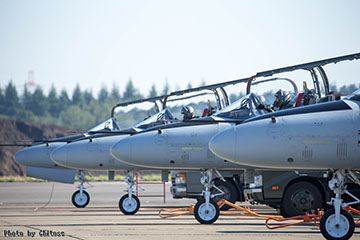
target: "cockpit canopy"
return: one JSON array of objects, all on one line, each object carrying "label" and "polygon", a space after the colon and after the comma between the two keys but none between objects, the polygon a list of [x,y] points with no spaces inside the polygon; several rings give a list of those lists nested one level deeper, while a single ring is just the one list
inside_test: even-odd
[{"label": "cockpit canopy", "polygon": [[241,120],[244,120],[250,117],[261,115],[267,113],[263,110],[258,108],[260,104],[264,104],[260,98],[255,94],[254,93],[250,93],[218,112],[213,115],[215,116],[225,118]]},{"label": "cockpit canopy", "polygon": [[[134,126],[134,128],[144,129],[158,125],[163,124],[170,122],[174,120],[174,118],[170,111],[167,108],[145,119],[139,123]],[[93,128],[89,130],[87,131],[89,132],[104,131],[116,131],[120,130],[119,126],[114,118],[110,118]]]},{"label": "cockpit canopy", "polygon": [[93,128],[91,128],[88,132],[104,131],[116,131],[120,130],[120,129],[114,118],[111,118],[99,124]]},{"label": "cockpit canopy", "polygon": [[357,101],[360,101],[360,89],[357,90],[350,95],[345,98],[346,99]]},{"label": "cockpit canopy", "polygon": [[166,108],[165,109],[148,118],[141,122],[136,125],[135,124],[135,128],[145,129],[151,127],[162,124],[164,124],[173,120],[174,120],[174,118],[170,111]]}]

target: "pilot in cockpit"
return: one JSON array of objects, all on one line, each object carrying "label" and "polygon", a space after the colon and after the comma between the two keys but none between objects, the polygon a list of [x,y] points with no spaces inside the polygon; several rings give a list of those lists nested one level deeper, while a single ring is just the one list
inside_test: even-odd
[{"label": "pilot in cockpit", "polygon": [[267,112],[272,112],[274,111],[271,107],[266,104],[266,101],[264,96],[260,96],[261,103],[259,104],[257,108],[260,110],[265,110]]},{"label": "pilot in cockpit", "polygon": [[195,112],[193,107],[189,106],[184,106],[183,108],[182,106],[181,113],[182,115],[183,113],[183,120],[187,120],[191,119],[196,118]]},{"label": "pilot in cockpit", "polygon": [[277,109],[280,110],[289,108],[293,107],[292,98],[290,93],[286,91],[279,89],[275,94],[275,100],[273,104],[273,109]]}]

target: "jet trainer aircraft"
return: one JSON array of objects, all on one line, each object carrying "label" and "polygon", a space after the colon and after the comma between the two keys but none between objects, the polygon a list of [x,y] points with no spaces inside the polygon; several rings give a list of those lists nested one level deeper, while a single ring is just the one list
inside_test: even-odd
[{"label": "jet trainer aircraft", "polygon": [[[203,192],[204,199],[200,200],[195,206],[194,211],[195,218],[201,223],[213,223],[219,217],[219,210],[216,203],[211,199],[214,195],[211,194],[209,189],[215,186],[212,183],[213,175],[213,171],[217,172],[223,167],[220,163],[224,157],[219,153],[216,158],[210,153],[208,145],[210,139],[218,132],[224,129],[233,129],[232,125],[241,123],[244,121],[251,121],[252,118],[261,118],[269,115],[265,113],[266,108],[266,103],[262,102],[261,98],[250,92],[250,89],[253,83],[270,81],[272,79],[261,79],[261,78],[292,71],[299,70],[309,71],[312,77],[314,89],[312,90],[305,87],[303,92],[298,94],[296,84],[294,90],[296,102],[292,106],[294,111],[301,111],[300,103],[307,104],[331,100],[328,79],[322,66],[347,60],[351,60],[360,58],[360,53],[349,55],[302,64],[292,66],[258,73],[253,77],[249,78],[247,89],[248,95],[229,106],[209,117],[201,118],[197,118],[179,123],[173,123],[158,127],[154,127],[138,133],[123,138],[117,143],[112,146],[111,153],[117,159],[122,162],[136,166],[157,168],[162,169],[203,169],[204,171],[201,181],[205,188]],[[222,147],[228,143],[228,141],[221,141],[222,145],[217,150],[221,151]],[[280,115],[289,110],[282,110],[275,113]],[[151,149],[151,154],[147,151],[143,149]],[[319,77],[324,81],[319,82]],[[243,166],[238,168],[247,168]]]},{"label": "jet trainer aircraft", "polygon": [[[58,182],[74,184],[76,169],[78,170],[79,190],[74,193],[72,197],[72,203],[77,207],[85,207],[89,202],[90,198],[89,194],[85,191],[85,175],[83,169],[85,169],[87,162],[82,162],[85,166],[82,168],[70,168],[62,166],[51,160],[51,153],[57,148],[75,140],[87,139],[101,135],[109,135],[112,131],[116,131],[119,133],[126,134],[137,130],[130,128],[121,130],[114,116],[116,109],[147,102],[154,103],[158,111],[161,108],[163,99],[166,97],[165,95],[156,97],[122,103],[119,104],[113,107],[111,114],[111,118],[84,133],[70,136],[46,140],[37,141],[33,144],[21,150],[14,155],[14,160],[23,165],[27,166],[27,176]],[[119,163],[113,159],[103,159],[102,163],[93,169],[102,170],[133,169],[133,167],[125,164]],[[138,124],[140,126],[148,125],[156,121],[157,121],[156,114],[154,116]]]},{"label": "jet trainer aircraft", "polygon": [[[135,214],[140,206],[140,201],[134,194],[133,186],[135,186],[134,175],[134,171],[145,169],[142,167],[130,165],[115,160],[110,154],[110,147],[124,137],[124,133],[129,134],[146,131],[146,129],[162,125],[167,125],[173,122],[179,122],[168,109],[177,109],[173,107],[166,107],[172,103],[177,103],[183,100],[193,99],[204,95],[207,99],[209,94],[213,96],[217,104],[217,109],[221,109],[229,103],[222,85],[235,84],[238,82],[245,82],[249,79],[240,79],[224,83],[219,86],[205,86],[197,88],[189,89],[182,91],[173,92],[166,96],[162,101],[162,106],[163,110],[130,129],[112,132],[96,131],[90,132],[97,135],[95,135],[75,140],[57,148],[51,154],[52,161],[63,167],[74,169],[83,169],[90,170],[99,169],[99,166],[105,168],[129,170],[125,181],[128,183],[127,194],[122,197],[119,202],[119,209],[125,214]],[[225,163],[221,160],[222,163],[230,168],[238,165],[230,163]],[[111,165],[107,164],[108,159]],[[165,174],[169,173],[166,169]]]},{"label": "jet trainer aircraft", "polygon": [[[73,204],[77,207],[85,207],[89,202],[90,198],[89,194],[85,191],[85,175],[83,170],[128,170],[129,174],[125,180],[128,184],[127,192],[129,197],[123,196],[120,201],[119,206],[121,211],[126,214],[135,214],[140,207],[140,203],[136,197],[132,194],[132,188],[135,184],[134,179],[134,171],[141,170],[144,168],[131,166],[115,160],[109,154],[111,145],[125,135],[138,132],[151,127],[168,123],[172,121],[177,121],[165,106],[170,103],[209,94],[213,95],[217,104],[217,109],[221,109],[229,104],[229,100],[222,86],[248,81],[248,78],[229,81],[219,85],[212,85],[173,92],[168,95],[134,101],[118,104],[112,109],[111,118],[103,123],[82,134],[61,138],[41,141],[16,153],[13,159],[22,164],[28,166],[27,171],[28,176],[54,181],[66,183],[73,183],[76,172],[78,169],[79,190],[74,193],[72,197]],[[144,102],[152,102],[159,112],[148,118],[131,128],[120,129],[122,121],[116,121],[115,116],[115,109],[121,107],[125,107]],[[123,120],[124,114],[122,111],[119,120]],[[193,94],[196,90],[203,92]],[[228,165],[234,165],[229,162]]]},{"label": "jet trainer aircraft", "polygon": [[[251,119],[242,124],[227,129],[214,136],[209,143],[211,151],[218,156],[235,163],[243,164],[254,167],[260,167],[288,169],[331,169],[333,173],[329,185],[335,194],[330,203],[334,208],[326,211],[320,222],[321,232],[326,239],[348,239],[352,236],[354,229],[354,221],[351,215],[341,208],[360,203],[359,199],[346,190],[345,177],[360,185],[360,181],[352,171],[360,169],[360,89],[342,100],[307,106],[275,113],[271,113]],[[355,200],[347,203],[340,198],[345,193]]]}]

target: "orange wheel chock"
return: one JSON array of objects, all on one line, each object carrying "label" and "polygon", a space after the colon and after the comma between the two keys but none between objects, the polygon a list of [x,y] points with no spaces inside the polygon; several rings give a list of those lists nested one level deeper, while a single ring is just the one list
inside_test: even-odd
[{"label": "orange wheel chock", "polygon": [[[193,214],[194,210],[194,206],[191,206],[186,208],[168,209],[161,209],[159,210],[159,214],[160,218],[167,218],[180,216],[184,215]],[[183,211],[185,212],[175,214],[165,215],[161,214],[164,212],[169,213],[179,212]]]},{"label": "orange wheel chock", "polygon": [[[265,222],[266,227],[269,229],[276,229],[285,227],[298,225],[305,224],[313,222],[315,224],[313,225],[319,226],[318,222],[319,223],[323,214],[322,212],[318,211],[318,213],[316,215],[314,211],[311,212],[313,213],[300,216],[289,217],[287,218],[283,218],[269,217]],[[272,220],[278,222],[293,221],[297,221],[299,222],[294,222],[283,224],[276,226],[269,226],[269,221]],[[303,221],[298,221],[301,220]]]},{"label": "orange wheel chock", "polygon": [[277,215],[279,216],[273,215],[269,215],[259,214],[253,211],[248,208],[241,207],[230,202],[226,200],[220,200],[218,203],[219,208],[221,209],[222,206],[227,205],[237,210],[244,212],[245,213],[237,213],[226,211],[220,211],[221,216],[222,215],[241,216],[246,216],[264,218],[268,218],[272,217],[274,218],[281,219],[284,217]]},{"label": "orange wheel chock", "polygon": [[[349,211],[347,212],[352,212],[358,215],[360,215],[360,210],[358,210],[349,206],[349,207],[344,208],[344,210]],[[355,221],[355,225],[358,226],[360,226],[360,221]]]}]

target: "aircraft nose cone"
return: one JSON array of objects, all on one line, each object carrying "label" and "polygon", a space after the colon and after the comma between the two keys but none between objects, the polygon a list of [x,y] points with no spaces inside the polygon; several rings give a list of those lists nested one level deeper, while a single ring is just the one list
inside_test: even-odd
[{"label": "aircraft nose cone", "polygon": [[230,128],[222,131],[217,134],[210,139],[209,143],[209,147],[212,152],[217,156],[224,159],[231,161],[235,160],[236,134],[235,129],[236,128],[232,127]]},{"label": "aircraft nose cone", "polygon": [[67,145],[56,148],[53,152],[52,150],[51,157],[52,161],[53,161],[60,165],[65,166],[66,166],[67,162],[67,157],[68,159],[67,152]]},{"label": "aircraft nose cone", "polygon": [[112,156],[118,160],[126,163],[130,163],[131,161],[131,141],[130,137],[127,137],[119,141],[112,146],[110,151]]},{"label": "aircraft nose cone", "polygon": [[30,158],[28,149],[23,149],[19,151],[13,156],[13,157],[16,162],[23,165],[29,165],[29,158]]}]

